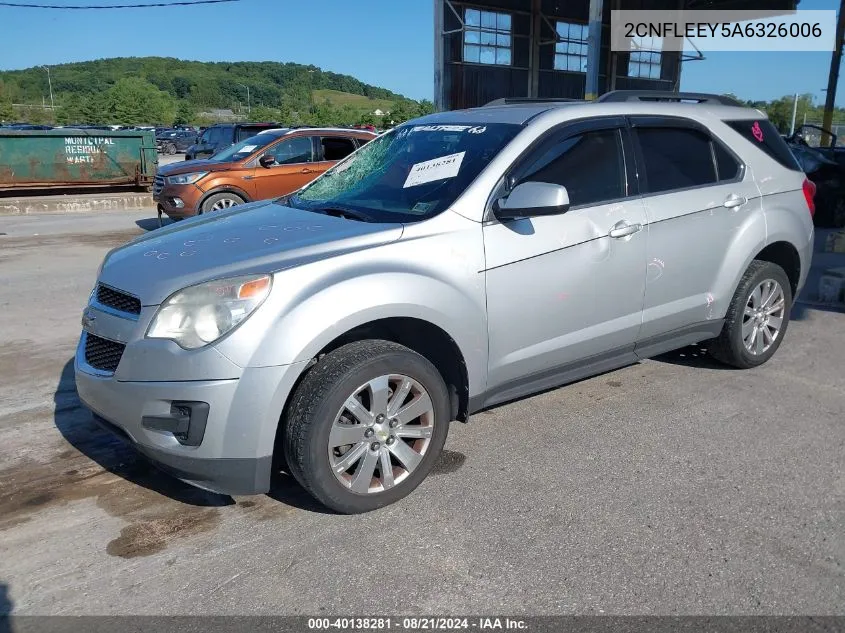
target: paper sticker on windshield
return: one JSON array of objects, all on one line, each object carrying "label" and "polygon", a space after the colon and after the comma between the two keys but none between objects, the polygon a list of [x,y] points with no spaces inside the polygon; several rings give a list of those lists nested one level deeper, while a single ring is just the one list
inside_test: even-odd
[{"label": "paper sticker on windshield", "polygon": [[256,145],[246,145],[239,150],[238,153],[250,153],[255,150],[258,146]]},{"label": "paper sticker on windshield", "polygon": [[411,168],[403,187],[407,188],[438,180],[452,178],[458,174],[465,152],[461,152],[415,164]]}]

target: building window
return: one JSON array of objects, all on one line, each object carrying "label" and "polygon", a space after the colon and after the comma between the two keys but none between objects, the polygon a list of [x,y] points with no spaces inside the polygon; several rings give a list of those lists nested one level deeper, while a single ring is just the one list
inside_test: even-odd
[{"label": "building window", "polygon": [[557,22],[556,28],[559,41],[555,45],[554,69],[563,71],[586,72],[587,67],[588,41],[589,29],[588,25],[562,22]]},{"label": "building window", "polygon": [[471,9],[466,9],[465,14],[464,46],[463,57],[465,62],[499,65],[511,65],[511,14]]},{"label": "building window", "polygon": [[658,37],[635,37],[632,41],[632,48],[628,68],[628,76],[632,77],[652,79],[660,79],[661,75],[662,43],[662,38]]}]

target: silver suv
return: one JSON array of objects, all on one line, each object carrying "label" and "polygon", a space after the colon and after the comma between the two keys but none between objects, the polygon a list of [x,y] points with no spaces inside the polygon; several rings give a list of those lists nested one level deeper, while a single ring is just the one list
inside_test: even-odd
[{"label": "silver suv", "polygon": [[265,493],[277,468],[287,470],[319,501],[342,514],[368,511],[399,500],[421,483],[439,457],[452,420],[465,421],[475,411],[704,340],[717,360],[747,369],[769,360],[785,336],[792,301],[804,284],[811,263],[813,189],[766,115],[717,96],[613,92],[596,102],[502,104],[432,115],[409,122],[367,144],[295,194],[191,219],[138,238],[106,255],[85,313],[75,364],[78,393],[103,424],[121,434],[158,465],[183,480],[209,490],[231,494]]}]

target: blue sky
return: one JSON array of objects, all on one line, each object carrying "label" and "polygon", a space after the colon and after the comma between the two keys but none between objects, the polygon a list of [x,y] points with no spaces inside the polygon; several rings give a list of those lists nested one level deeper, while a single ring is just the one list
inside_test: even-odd
[{"label": "blue sky", "polygon": [[[330,71],[350,74],[366,82],[385,87],[413,98],[433,98],[433,0],[245,0],[233,4],[145,9],[88,11],[46,10],[0,7],[0,69],[15,69],[107,57],[157,55],[205,61],[265,60],[313,64]],[[707,60],[684,63],[681,89],[714,92],[732,92],[747,99],[770,99],[796,92],[815,94],[816,103],[823,103],[830,58],[830,53],[707,53]],[[835,0],[801,0],[800,9],[836,9],[838,4]],[[52,0],[50,4],[109,4],[110,0]],[[839,105],[845,97],[845,75],[836,96]]]}]

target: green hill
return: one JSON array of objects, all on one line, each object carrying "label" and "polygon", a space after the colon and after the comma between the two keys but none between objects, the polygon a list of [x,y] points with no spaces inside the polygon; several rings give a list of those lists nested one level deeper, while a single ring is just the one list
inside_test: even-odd
[{"label": "green hill", "polygon": [[[432,109],[429,101],[417,102],[384,88],[365,83],[351,76],[324,71],[316,66],[274,62],[201,62],[159,57],[114,58],[50,66],[50,72],[56,108],[54,112],[41,106],[49,101],[48,75],[42,67],[0,72],[0,120],[14,117],[62,122],[131,124],[144,123],[203,122],[202,114],[225,109],[246,113],[248,87],[252,118],[309,123],[351,123],[350,118],[361,119],[377,108],[413,115]],[[31,104],[15,111],[10,108],[12,104]]]}]

